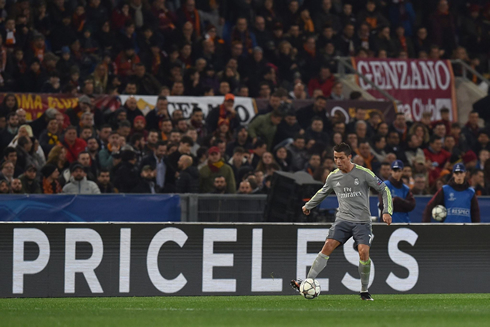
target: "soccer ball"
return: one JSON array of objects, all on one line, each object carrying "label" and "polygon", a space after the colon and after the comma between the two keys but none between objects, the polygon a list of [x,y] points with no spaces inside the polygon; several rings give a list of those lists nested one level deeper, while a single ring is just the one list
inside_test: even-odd
[{"label": "soccer ball", "polygon": [[320,285],[318,281],[314,279],[310,278],[308,278],[301,283],[300,288],[300,293],[304,298],[309,299],[313,299],[317,297],[320,293],[321,289],[320,290]]},{"label": "soccer ball", "polygon": [[432,210],[432,216],[436,221],[440,221],[440,222],[444,221],[447,215],[447,210],[444,206],[440,205],[436,205]]}]

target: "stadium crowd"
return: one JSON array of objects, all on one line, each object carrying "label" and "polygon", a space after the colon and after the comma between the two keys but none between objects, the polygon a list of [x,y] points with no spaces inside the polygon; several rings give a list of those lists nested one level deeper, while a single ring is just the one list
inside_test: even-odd
[{"label": "stadium crowd", "polygon": [[[406,164],[403,177],[415,195],[433,193],[445,183],[454,164],[462,161],[469,169],[469,180],[479,195],[488,195],[490,134],[478,125],[478,113],[472,112],[464,126],[449,121],[449,110],[441,110],[441,121],[431,122],[431,113],[426,113],[420,122],[408,123],[402,113],[392,122],[386,122],[379,112],[357,108],[355,117],[346,125],[340,116],[328,117],[325,112],[328,100],[345,100],[341,83],[335,80],[335,56],[418,58],[455,58],[464,60],[477,70],[486,71],[490,40],[490,4],[480,8],[477,2],[456,1],[451,7],[447,1],[416,1],[264,0],[206,0],[104,1],[98,0],[37,2],[0,0],[0,87],[7,92],[71,93],[79,95],[78,105],[63,112],[51,108],[33,122],[26,122],[26,111],[19,108],[15,95],[8,93],[0,107],[0,148],[2,155],[0,193],[196,193],[267,193],[273,171],[305,171],[321,182],[333,170],[332,147],[342,141],[348,142],[355,151],[354,162],[371,169],[384,180],[390,176],[390,164],[398,158]],[[205,115],[196,108],[187,120],[179,109],[168,113],[168,95],[224,96],[224,102]],[[96,94],[159,95],[155,108],[145,116],[138,108],[136,97],[131,97],[116,111],[105,111],[93,106]],[[270,105],[246,126],[241,126],[234,108],[234,95],[267,99]],[[289,99],[313,99],[313,104],[295,111],[289,103]],[[360,99],[360,93],[353,92],[349,98]]]}]

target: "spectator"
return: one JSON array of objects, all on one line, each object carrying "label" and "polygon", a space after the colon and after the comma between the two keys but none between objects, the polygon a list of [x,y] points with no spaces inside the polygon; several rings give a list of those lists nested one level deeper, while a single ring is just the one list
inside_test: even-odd
[{"label": "spectator", "polygon": [[206,120],[206,125],[209,133],[213,133],[216,129],[218,125],[220,119],[227,119],[230,123],[230,130],[233,131],[240,123],[239,118],[234,108],[234,104],[235,98],[233,94],[229,93],[225,95],[223,104],[220,105],[214,108],[210,111]]},{"label": "spectator", "polygon": [[151,166],[147,165],[146,165],[142,167],[140,175],[141,177],[138,184],[132,189],[131,193],[154,194],[158,193],[158,187],[155,182],[155,171],[152,170]]},{"label": "spectator", "polygon": [[345,100],[345,98],[343,94],[343,86],[342,82],[338,81],[336,81],[333,85],[331,94],[330,95],[330,99],[338,101]]},{"label": "spectator", "polygon": [[323,129],[325,132],[331,129],[332,125],[329,119],[326,114],[326,109],[327,101],[326,97],[322,96],[318,96],[315,100],[313,104],[307,106],[300,109],[296,112],[296,115],[298,122],[302,129],[306,130],[309,126],[311,124],[312,120],[315,116],[321,117],[323,121]]},{"label": "spectator", "polygon": [[42,193],[47,194],[57,194],[62,192],[61,184],[57,181],[60,174],[58,168],[52,164],[48,163],[41,169],[42,177],[42,182],[41,186],[42,190]]},{"label": "spectator", "polygon": [[199,193],[199,172],[195,166],[193,166],[193,160],[191,156],[186,155],[182,155],[178,162],[179,175],[176,181],[176,193]]},{"label": "spectator", "polygon": [[[293,139],[295,135],[299,133],[303,133],[304,131],[299,124],[296,117],[296,113],[292,107],[293,106],[289,106],[288,109],[284,110],[285,114],[284,118],[281,122],[277,127],[277,130],[274,138],[273,147],[282,142],[288,139]],[[322,129],[323,127],[323,119],[322,121]]]},{"label": "spectator", "polygon": [[415,195],[429,195],[430,193],[427,187],[427,181],[425,176],[418,174],[420,175],[415,175],[414,180],[414,186],[411,191]]},{"label": "spectator", "polygon": [[10,184],[11,182],[14,178],[14,165],[12,162],[8,161],[4,161],[1,167],[0,180],[5,179]]},{"label": "spectator", "polygon": [[217,194],[227,194],[227,187],[226,180],[224,176],[216,176],[214,180],[214,191],[210,192],[212,193]]},{"label": "spectator", "polygon": [[22,184],[19,178],[14,178],[10,184],[12,194],[22,194],[24,193],[22,189]]},{"label": "spectator", "polygon": [[482,170],[478,169],[473,169],[470,174],[470,178],[469,182],[471,186],[475,191],[475,195],[480,196],[484,195],[482,196],[489,195],[490,193],[488,187],[486,187],[484,179],[484,174]]},{"label": "spectator", "polygon": [[414,134],[410,134],[408,137],[408,142],[407,147],[405,151],[405,156],[406,154],[407,161],[410,165],[414,165],[416,159],[418,158],[425,162],[425,156],[424,152],[421,148],[422,141],[418,136]]},{"label": "spectator", "polygon": [[311,79],[308,84],[308,87],[310,98],[313,94],[313,90],[317,89],[321,89],[324,97],[329,97],[335,82],[335,78],[331,72],[329,67],[324,66],[320,68],[320,71],[317,77]]},{"label": "spectator", "polygon": [[442,124],[445,126],[445,135],[440,135],[438,136],[445,137],[443,136],[448,135],[451,133],[451,129],[450,112],[448,108],[443,107],[440,110],[441,119],[433,122],[432,121],[431,125],[434,130],[437,125]]},{"label": "spectator", "polygon": [[157,187],[161,190],[165,190],[167,170],[168,165],[166,161],[165,156],[167,152],[167,141],[158,141],[155,146],[153,152],[144,157],[141,162],[141,167],[148,165],[155,171],[155,175]]},{"label": "spectator", "polygon": [[478,124],[479,118],[479,113],[475,111],[470,111],[468,121],[465,125],[462,130],[462,132],[467,140],[468,144],[471,148],[476,145],[478,136],[478,131],[479,133],[480,128]]},{"label": "spectator", "polygon": [[76,161],[79,153],[85,150],[87,145],[85,141],[77,137],[76,127],[70,126],[65,130],[64,139],[61,143],[67,151],[66,158],[69,163]]},{"label": "spectator", "polygon": [[[138,93],[140,95],[157,95],[161,87],[161,86],[157,79],[153,75],[146,72],[145,64],[141,63],[137,63],[134,67],[134,74],[132,78],[137,87]],[[138,1],[140,0],[135,0]]]},{"label": "spectator", "polygon": [[110,174],[109,170],[105,169],[101,169],[97,178],[97,185],[102,194],[106,194],[115,193],[114,187],[110,180]]},{"label": "spectator", "polygon": [[37,173],[37,169],[35,165],[28,165],[24,174],[19,177],[20,180],[22,184],[22,193],[31,194],[40,194],[41,192],[41,188],[39,183],[36,177]]},{"label": "spectator", "polygon": [[216,177],[220,176],[224,177],[226,181],[227,193],[235,194],[236,187],[235,180],[232,169],[222,161],[220,152],[219,148],[214,146],[208,150],[209,156],[207,165],[201,168],[200,173],[200,189],[201,193],[209,193],[213,191],[213,187],[214,183]]},{"label": "spectator", "polygon": [[256,142],[257,138],[263,139],[266,143],[268,149],[271,149],[275,134],[277,130],[277,126],[281,122],[282,118],[282,114],[278,111],[274,111],[264,115],[257,116],[249,125],[249,133],[252,138],[254,143]]},{"label": "spectator", "polygon": [[407,162],[407,159],[404,151],[400,144],[400,139],[399,132],[395,130],[391,130],[388,134],[387,140],[387,144],[385,149],[386,153],[393,153],[395,154],[397,159],[401,160],[403,162]]},{"label": "spectator", "polygon": [[305,171],[312,176],[314,176],[315,171],[320,167],[321,162],[321,158],[319,154],[313,154],[309,157],[307,165],[305,167],[304,171]]},{"label": "spectator", "polygon": [[251,185],[249,181],[245,180],[245,181],[240,182],[239,189],[237,193],[240,194],[251,194],[253,190],[252,189]]},{"label": "spectator", "polygon": [[85,171],[83,166],[79,163],[74,163],[70,168],[71,177],[69,182],[62,188],[62,193],[71,194],[100,194],[100,191],[96,183],[91,181],[87,180]]},{"label": "spectator", "polygon": [[382,181],[386,181],[390,178],[391,174],[391,165],[390,163],[385,161],[386,162],[382,162],[380,168],[379,172],[379,176]]},{"label": "spectator", "polygon": [[378,134],[376,134],[372,139],[373,147],[372,145],[371,151],[378,161],[381,162],[385,161],[386,157],[386,153],[384,150],[386,146],[386,139],[385,137]]},{"label": "spectator", "polygon": [[176,186],[176,175],[179,170],[178,165],[179,160],[182,155],[187,155],[192,157],[190,150],[194,143],[192,139],[188,136],[183,136],[179,143],[178,150],[168,155],[166,162],[167,164],[166,174],[165,181],[167,188]]},{"label": "spectator", "polygon": [[18,140],[16,148],[17,154],[17,163],[22,170],[23,172],[27,166],[28,165],[30,165],[34,164],[34,160],[30,153],[33,146],[33,144],[29,137],[23,136],[18,139]]},{"label": "spectator", "polygon": [[0,194],[9,194],[11,190],[9,184],[7,180],[0,180]]},{"label": "spectator", "polygon": [[451,154],[442,148],[442,138],[434,134],[430,139],[429,146],[427,149],[424,149],[424,153],[427,160],[426,166],[429,171],[429,185],[433,185],[433,184],[440,176],[442,171],[448,168],[449,164],[449,159],[451,156]]},{"label": "spectator", "polygon": [[317,142],[321,142],[324,146],[326,146],[330,145],[330,139],[328,134],[322,131],[324,130],[323,122],[322,118],[318,117],[314,117],[312,120],[310,127],[307,128],[305,132],[305,137],[308,141],[308,139],[313,139]]},{"label": "spectator", "polygon": [[18,133],[18,118],[16,114],[14,113],[10,113],[7,117],[7,125],[5,129],[4,127],[4,130],[0,132],[1,148],[2,152],[5,149]]},{"label": "spectator", "polygon": [[436,12],[431,15],[430,21],[432,25],[431,28],[432,33],[431,38],[434,44],[438,46],[443,48],[446,54],[450,54],[452,50],[456,48],[456,27],[455,20],[452,13],[449,11],[448,0],[439,0],[438,3]]},{"label": "spectator", "polygon": [[147,123],[146,127],[148,131],[153,130],[160,130],[160,125],[162,121],[169,118],[168,107],[168,101],[166,97],[160,96],[157,99],[156,105],[154,109],[147,113],[146,118]]},{"label": "spectator", "polygon": [[130,193],[138,184],[140,180],[140,175],[136,166],[135,165],[137,160],[135,152],[131,150],[123,150],[120,155],[121,157],[121,162],[119,168],[115,171],[114,178],[114,186],[119,192],[124,193]]},{"label": "spectator", "polygon": [[240,126],[236,131],[236,135],[235,140],[227,144],[226,150],[226,154],[229,156],[233,155],[234,151],[237,147],[241,147],[245,149],[245,150],[249,150],[252,149],[253,145],[246,127],[244,126]]},{"label": "spectator", "polygon": [[377,173],[381,166],[381,165],[377,158],[371,151],[371,149],[368,141],[361,141],[360,140],[358,149],[355,152],[360,156],[363,158],[364,164],[363,166],[376,173]]},{"label": "spectator", "polygon": [[144,116],[144,115],[138,107],[136,98],[134,96],[130,96],[126,101],[123,108],[126,111],[127,119],[130,123],[132,126],[134,119],[138,116]]}]

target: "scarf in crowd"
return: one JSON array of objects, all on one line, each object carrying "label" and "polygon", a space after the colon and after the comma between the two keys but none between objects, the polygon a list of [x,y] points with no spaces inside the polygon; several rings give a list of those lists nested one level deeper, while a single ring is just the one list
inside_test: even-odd
[{"label": "scarf in crowd", "polygon": [[244,47],[244,50],[248,52],[248,53],[252,53],[253,49],[253,42],[247,29],[245,32],[241,33],[235,28],[233,30],[231,39],[232,43],[236,41],[242,43]]},{"label": "scarf in crowd", "polygon": [[1,48],[0,46],[0,72],[4,72],[5,70],[6,65],[7,61],[7,53],[6,49],[2,46]]},{"label": "scarf in crowd", "polygon": [[208,165],[211,171],[215,173],[220,171],[221,167],[225,164],[222,160],[219,161],[215,163],[212,163],[208,162]]},{"label": "scarf in crowd", "polygon": [[44,195],[45,194],[57,194],[62,192],[62,190],[61,186],[58,181],[55,180],[51,183],[49,182],[47,178],[43,178],[42,185]]},{"label": "scarf in crowd", "polygon": [[310,19],[305,21],[304,22],[304,30],[305,32],[314,33],[314,25],[312,20]]},{"label": "scarf in crowd", "polygon": [[408,51],[407,46],[406,38],[405,36],[401,36],[400,38],[399,36],[399,40],[404,51]]},{"label": "scarf in crowd", "polygon": [[15,36],[15,29],[13,30],[7,30],[6,32],[6,36],[5,45],[10,46],[11,46],[15,45],[16,41]]},{"label": "scarf in crowd", "polygon": [[49,131],[47,134],[47,135],[49,139],[48,144],[52,145],[56,145],[60,144],[59,138],[58,135],[50,133]]},{"label": "scarf in crowd", "polygon": [[304,50],[313,58],[317,57],[316,56],[316,51],[314,50],[308,50],[306,46],[307,45],[303,45]]},{"label": "scarf in crowd", "polygon": [[184,12],[187,21],[191,22],[193,24],[194,30],[197,36],[199,36],[201,35],[200,24],[200,17],[198,12],[195,8],[192,12],[190,12],[186,9],[185,8]]},{"label": "scarf in crowd", "polygon": [[33,54],[34,52],[34,57],[36,57],[41,61],[39,62],[43,62],[44,58],[45,49],[45,45],[43,45],[42,48],[38,48],[33,46],[32,48]]},{"label": "scarf in crowd", "polygon": [[219,119],[228,119],[228,117],[234,118],[234,114],[230,114],[226,109],[222,103],[220,106],[219,115]]},{"label": "scarf in crowd", "polygon": [[138,29],[139,28],[143,26],[144,19],[143,21],[142,5],[136,6],[132,4],[130,4],[131,8],[132,8],[135,10],[134,19],[135,25]]}]

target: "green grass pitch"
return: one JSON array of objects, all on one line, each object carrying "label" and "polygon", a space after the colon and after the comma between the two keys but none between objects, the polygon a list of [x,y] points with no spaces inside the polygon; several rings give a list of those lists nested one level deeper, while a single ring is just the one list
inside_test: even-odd
[{"label": "green grass pitch", "polygon": [[420,327],[425,326],[490,326],[490,294],[433,294],[429,295],[373,295],[375,302],[360,301],[357,295],[322,295],[314,300],[306,300],[299,296],[240,296],[176,297],[93,298],[9,299],[0,299],[0,326],[119,326],[260,326],[393,326],[397,327],[408,326]]}]

